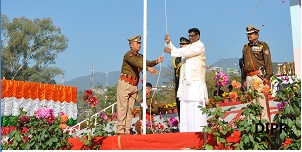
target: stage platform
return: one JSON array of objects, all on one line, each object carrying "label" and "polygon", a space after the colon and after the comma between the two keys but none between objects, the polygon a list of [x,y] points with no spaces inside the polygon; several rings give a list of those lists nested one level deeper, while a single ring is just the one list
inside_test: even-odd
[{"label": "stage platform", "polygon": [[[136,135],[129,135],[113,136],[103,137],[105,138],[100,137],[95,140],[95,143],[103,145],[101,147],[102,150],[167,150],[202,149],[202,145],[203,145],[205,141],[210,144],[216,146],[216,141],[212,134],[210,135],[199,132],[192,132],[190,133],[174,133],[158,134]],[[78,138],[69,138],[68,141],[73,144],[72,150],[80,150],[83,146],[83,142],[79,141]],[[233,135],[226,136],[226,140],[229,142],[235,143],[239,142],[240,138],[240,132],[235,131]]]}]

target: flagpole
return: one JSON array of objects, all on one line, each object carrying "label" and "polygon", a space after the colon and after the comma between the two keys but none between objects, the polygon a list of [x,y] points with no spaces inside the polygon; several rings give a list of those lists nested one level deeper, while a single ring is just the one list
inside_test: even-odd
[{"label": "flagpole", "polygon": [[146,106],[145,108],[146,102],[146,81],[147,77],[146,72],[146,56],[147,40],[147,0],[144,0],[144,8],[143,25],[143,109],[143,120],[142,124],[143,128],[143,134],[146,134]]}]

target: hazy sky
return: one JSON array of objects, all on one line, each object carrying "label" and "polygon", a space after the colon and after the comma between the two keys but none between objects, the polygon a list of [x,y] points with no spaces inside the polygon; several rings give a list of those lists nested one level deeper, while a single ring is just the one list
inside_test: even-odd
[{"label": "hazy sky", "polygon": [[[90,75],[91,65],[94,65],[94,71],[99,72],[114,71],[120,70],[124,53],[129,50],[127,38],[140,34],[143,35],[143,0],[35,0],[1,0],[1,13],[9,16],[10,20],[24,16],[30,19],[39,18],[51,18],[56,26],[60,26],[62,33],[69,38],[68,49],[59,55],[55,66],[59,67],[65,71],[65,81],[81,76]],[[289,62],[293,61],[293,55],[292,36],[289,0],[177,0],[166,0],[167,25],[167,29],[173,43],[178,46],[179,38],[188,36],[187,30],[194,27],[200,28],[201,34],[201,41],[206,45],[207,65],[210,65],[222,58],[226,58],[241,57],[241,51],[243,46],[247,41],[245,27],[249,25],[254,25],[260,29],[260,40],[268,43],[271,51],[273,62]],[[164,36],[166,32],[165,7],[165,0],[148,0],[148,12],[147,27],[148,31],[147,40],[147,59],[152,60],[163,54],[164,42]],[[162,66],[166,66],[171,63],[171,58],[169,54],[165,54]],[[58,77],[56,82],[60,83],[60,77]],[[143,53],[142,45],[140,53]]]}]

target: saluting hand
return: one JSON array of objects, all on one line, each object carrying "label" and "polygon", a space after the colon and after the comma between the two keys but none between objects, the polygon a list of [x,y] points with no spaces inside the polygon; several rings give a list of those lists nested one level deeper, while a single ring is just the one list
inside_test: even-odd
[{"label": "saluting hand", "polygon": [[152,75],[154,75],[158,74],[158,71],[152,67],[148,67],[147,71],[148,70]]}]

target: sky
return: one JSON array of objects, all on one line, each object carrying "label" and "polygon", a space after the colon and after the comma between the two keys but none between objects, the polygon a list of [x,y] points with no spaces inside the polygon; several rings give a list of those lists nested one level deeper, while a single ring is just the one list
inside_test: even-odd
[{"label": "sky", "polygon": [[[148,60],[153,60],[162,55],[165,43],[164,39],[165,33],[169,34],[173,43],[178,46],[180,36],[188,37],[188,29],[195,27],[199,29],[201,33],[201,40],[205,45],[206,49],[207,65],[211,65],[220,59],[235,58],[241,58],[243,45],[248,43],[245,28],[249,25],[253,25],[260,29],[259,40],[267,42],[270,47],[272,62],[290,62],[294,61],[290,10],[290,0],[165,0],[149,0],[147,4],[147,44],[142,44],[140,53],[143,53],[143,45],[147,46],[147,53],[145,54]],[[55,66],[60,68],[65,71],[64,80],[67,81],[82,76],[90,75],[91,66],[94,65],[94,72],[120,71],[123,57],[129,49],[127,38],[132,37],[139,34],[143,37],[143,0],[35,0],[1,0],[1,13],[7,15],[10,20],[24,16],[29,19],[41,18],[52,18],[53,24],[61,28],[62,34],[66,36],[69,40],[67,49],[57,57]],[[172,63],[172,57],[168,54],[164,54],[164,60],[161,66],[167,66]],[[61,83],[61,75],[56,78],[57,83]]]}]

